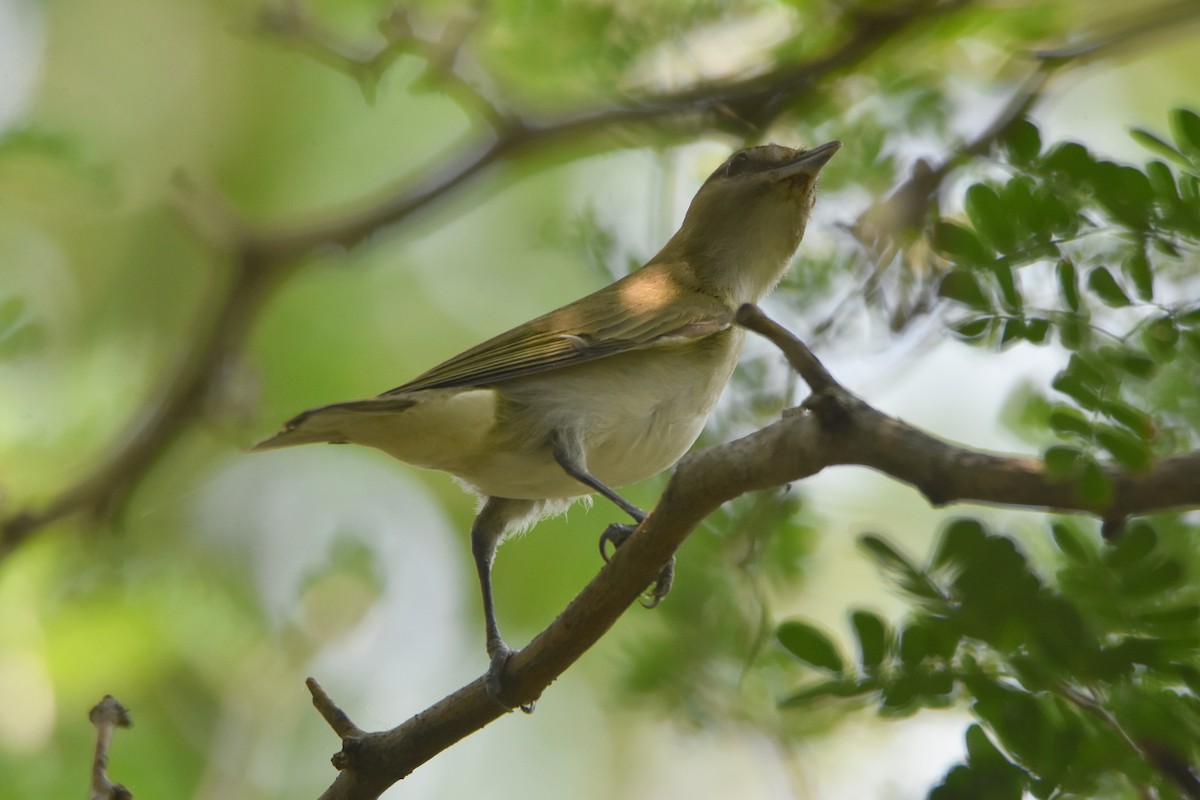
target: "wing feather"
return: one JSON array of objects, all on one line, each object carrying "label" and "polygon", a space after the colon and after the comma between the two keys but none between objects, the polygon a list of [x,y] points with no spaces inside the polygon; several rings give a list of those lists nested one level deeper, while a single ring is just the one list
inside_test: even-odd
[{"label": "wing feather", "polygon": [[525,375],[551,370],[634,350],[682,344],[729,328],[734,311],[715,297],[698,291],[687,264],[653,264],[645,267],[584,298],[499,335],[452,358],[386,394],[390,395],[427,389],[487,385]]}]

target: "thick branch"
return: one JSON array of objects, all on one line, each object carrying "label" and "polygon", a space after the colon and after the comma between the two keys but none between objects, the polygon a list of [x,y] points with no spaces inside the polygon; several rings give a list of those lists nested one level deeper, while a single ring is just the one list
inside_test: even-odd
[{"label": "thick branch", "polygon": [[[865,465],[918,488],[937,505],[960,501],[1118,516],[1182,507],[1200,507],[1200,452],[1163,460],[1144,473],[1132,474],[1116,466],[1106,469],[1113,487],[1111,504],[1097,509],[1080,496],[1073,481],[1051,477],[1038,459],[982,453],[948,443],[879,412],[842,388],[801,341],[764,316],[756,307],[739,309],[739,323],[768,337],[782,349],[794,367],[816,390],[803,407],[786,414],[783,419],[747,437],[699,452],[680,463],[656,508],[598,575],[545,631],[509,661],[505,676],[505,703],[529,704],[590,647],[595,644],[652,581],[699,522],[725,502],[745,493],[790,484],[836,465]],[[343,736],[344,749],[334,760],[342,771],[323,799],[373,798],[447,747],[503,715],[487,695],[481,678],[388,732]]]}]

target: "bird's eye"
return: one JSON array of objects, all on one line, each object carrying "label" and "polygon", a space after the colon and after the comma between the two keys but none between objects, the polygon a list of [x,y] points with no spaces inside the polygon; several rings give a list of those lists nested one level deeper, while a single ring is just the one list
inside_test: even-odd
[{"label": "bird's eye", "polygon": [[748,160],[747,152],[743,151],[735,154],[731,157],[727,165],[726,172],[727,177],[734,175],[741,171]]}]

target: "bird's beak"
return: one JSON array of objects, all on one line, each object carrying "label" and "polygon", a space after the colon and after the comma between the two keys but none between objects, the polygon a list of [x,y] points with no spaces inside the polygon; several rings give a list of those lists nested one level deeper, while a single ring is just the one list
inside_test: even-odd
[{"label": "bird's beak", "polygon": [[842,146],[841,142],[836,139],[805,151],[792,160],[772,170],[773,174],[779,178],[788,178],[801,175],[814,178],[825,165]]}]

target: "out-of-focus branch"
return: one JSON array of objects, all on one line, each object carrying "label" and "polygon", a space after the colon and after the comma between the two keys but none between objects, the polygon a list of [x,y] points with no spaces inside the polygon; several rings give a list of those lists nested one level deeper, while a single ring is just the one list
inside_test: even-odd
[{"label": "out-of-focus branch", "polygon": [[[960,501],[1094,514],[1106,519],[1173,508],[1200,507],[1200,452],[1168,458],[1135,475],[1117,466],[1106,467],[1113,489],[1110,505],[1096,508],[1078,493],[1075,480],[1052,477],[1041,460],[984,453],[948,443],[879,412],[843,388],[801,341],[750,305],[738,311],[737,322],[775,343],[814,392],[800,408],[788,411],[780,421],[742,439],[701,451],[681,462],[655,509],[560,616],[506,664],[502,700],[511,706],[528,705],[591,646],[596,643],[653,580],[681,544],[707,515],[738,495],[796,482],[836,465],[865,465],[919,489],[936,506]],[[374,797],[453,744],[503,715],[480,678],[395,728],[384,732],[362,733],[311,679],[314,702],[342,740],[343,748],[333,760],[340,773],[321,800],[365,800]]]},{"label": "out-of-focus branch", "polygon": [[346,41],[314,23],[300,0],[285,0],[277,5],[264,8],[259,15],[259,30],[355,80],[368,103],[373,103],[379,80],[401,56],[408,54],[425,59],[425,73],[423,82],[453,95],[479,110],[496,130],[505,127],[510,116],[455,69],[456,62],[480,17],[463,18],[446,25],[439,40],[425,38],[416,33],[409,11],[402,7],[393,8],[378,24],[379,43],[354,43]]},{"label": "out-of-focus branch", "polygon": [[[185,206],[186,220],[203,235],[227,273],[202,313],[192,342],[163,389],[141,409],[127,431],[109,448],[110,456],[81,481],[61,492],[40,509],[21,511],[0,521],[0,560],[39,529],[78,512],[102,513],[119,507],[164,451],[199,413],[215,377],[236,356],[267,298],[307,256],[329,249],[350,248],[428,208],[492,166],[566,143],[586,141],[595,152],[623,147],[640,140],[627,134],[631,126],[650,125],[677,138],[691,137],[708,130],[746,130],[768,125],[785,111],[811,97],[837,73],[861,62],[917,26],[966,6],[971,0],[915,0],[885,15],[860,16],[845,40],[812,61],[784,64],[752,78],[710,82],[687,90],[627,98],[625,103],[547,121],[516,119],[478,93],[464,102],[485,103],[496,129],[460,147],[457,155],[422,176],[403,178],[376,195],[342,209],[332,209],[312,219],[256,228],[222,209],[215,212],[194,201]],[[312,32],[302,16],[283,26],[300,26],[306,50],[320,49],[342,64],[363,60],[374,71],[394,53],[414,48],[405,23],[394,36],[395,44],[373,53],[357,53]],[[450,57],[426,74],[458,86]],[[439,54],[460,47],[465,34],[457,31],[436,48]],[[432,50],[417,48],[417,54],[428,58]]]},{"label": "out-of-focus branch", "polygon": [[1179,2],[1165,4],[1158,7],[1143,5],[1135,12],[1129,13],[1105,26],[1108,31],[1064,47],[1040,50],[1035,53],[1038,58],[1048,62],[1072,61],[1102,57],[1145,39],[1169,32],[1174,34],[1189,25],[1200,23],[1200,6],[1193,0],[1179,0]]},{"label": "out-of-focus branch", "polygon": [[90,800],[132,800],[132,792],[121,784],[112,782],[108,777],[109,749],[115,728],[131,728],[132,722],[127,710],[117,699],[108,694],[89,711],[89,718],[97,730],[97,741],[92,769]]}]

